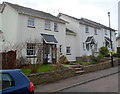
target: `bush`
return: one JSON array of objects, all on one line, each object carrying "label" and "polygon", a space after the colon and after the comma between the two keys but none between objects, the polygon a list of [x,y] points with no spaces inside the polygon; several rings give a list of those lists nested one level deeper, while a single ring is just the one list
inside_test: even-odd
[{"label": "bush", "polygon": [[101,62],[103,57],[102,55],[97,56],[97,57],[93,55],[91,55],[90,58],[90,62],[92,62],[94,64]]},{"label": "bush", "polygon": [[120,57],[120,47],[117,48],[117,53],[112,56],[116,57]]},{"label": "bush", "polygon": [[108,52],[109,54],[109,51],[107,47],[101,47],[99,51],[99,54],[103,56],[104,57],[108,57],[109,56]]}]

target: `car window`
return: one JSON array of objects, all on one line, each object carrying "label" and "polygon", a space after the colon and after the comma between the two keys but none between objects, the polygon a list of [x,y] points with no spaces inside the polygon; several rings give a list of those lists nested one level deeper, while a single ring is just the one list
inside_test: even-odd
[{"label": "car window", "polygon": [[7,73],[4,74],[3,72],[2,77],[2,89],[4,89],[14,86],[14,81],[12,77]]}]

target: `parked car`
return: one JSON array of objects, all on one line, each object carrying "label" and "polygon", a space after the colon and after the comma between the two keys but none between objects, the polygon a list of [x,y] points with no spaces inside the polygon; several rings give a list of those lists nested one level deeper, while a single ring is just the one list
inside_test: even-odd
[{"label": "parked car", "polygon": [[34,94],[34,87],[32,82],[30,82],[30,80],[20,71],[22,70],[16,69],[14,70],[0,70],[0,86],[3,86],[1,87],[0,88],[0,94]]}]

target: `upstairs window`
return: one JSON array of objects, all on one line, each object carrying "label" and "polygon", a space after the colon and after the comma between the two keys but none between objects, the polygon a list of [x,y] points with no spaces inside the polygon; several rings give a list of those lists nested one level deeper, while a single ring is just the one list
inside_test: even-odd
[{"label": "upstairs window", "polygon": [[87,26],[85,26],[85,33],[89,33],[89,27]]},{"label": "upstairs window", "polygon": [[105,28],[105,35],[107,35],[107,30]]},{"label": "upstairs window", "polygon": [[97,35],[97,29],[95,27],[94,32],[94,34]]},{"label": "upstairs window", "polygon": [[35,56],[36,55],[35,51],[36,52],[35,46],[37,46],[33,43],[27,43],[27,55],[30,56]]},{"label": "upstairs window", "polygon": [[54,31],[57,31],[58,33],[58,24],[56,23],[54,23]]},{"label": "upstairs window", "polygon": [[34,20],[34,18],[30,17],[28,19],[28,27],[35,27]]},{"label": "upstairs window", "polygon": [[50,21],[47,21],[46,19],[45,24],[45,30],[51,30],[51,25]]}]

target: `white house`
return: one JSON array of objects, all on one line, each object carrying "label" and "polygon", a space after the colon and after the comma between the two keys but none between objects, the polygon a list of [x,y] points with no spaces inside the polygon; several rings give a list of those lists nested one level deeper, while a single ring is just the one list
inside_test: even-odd
[{"label": "white house", "polygon": [[62,55],[65,55],[66,49],[66,28],[65,21],[58,18],[48,13],[47,13],[29,8],[17,5],[18,4],[12,4],[7,2],[3,2],[2,6],[0,10],[0,27],[2,35],[2,51],[9,50],[17,50],[17,55],[29,58],[33,58],[35,57],[37,53],[36,48],[36,44],[39,43],[43,43],[43,57],[44,63],[47,63],[56,62],[59,56],[59,51],[61,44],[62,46]]},{"label": "white house", "polygon": [[99,23],[83,18],[79,19],[62,13],[59,13],[58,17],[68,22],[67,24],[66,22],[66,26],[67,28],[75,33],[74,35],[67,34],[66,37],[66,45],[70,50],[70,54],[66,55],[69,60],[74,61],[76,60],[76,57],[78,57],[86,55],[88,56],[92,54],[92,50],[93,51],[97,54],[99,50],[99,48],[103,46],[107,46],[110,50],[111,48],[110,31],[112,31],[112,43],[113,49],[116,53],[116,41],[115,30]]},{"label": "white house", "polygon": [[0,51],[17,50],[17,56],[20,57],[25,57],[29,58],[34,61],[34,60],[38,60],[36,59],[39,49],[40,49],[40,45],[38,44],[42,43],[42,58],[44,63],[48,63],[57,62],[59,58],[61,55],[65,55],[67,57],[68,61],[76,61],[77,56],[78,58],[84,55],[88,56],[92,54],[92,50],[94,50],[94,52],[98,53],[99,48],[103,46],[111,47],[110,45],[111,41],[109,37],[110,37],[110,31],[112,31],[112,38],[113,50],[116,51],[116,43],[115,30],[96,22],[83,18],[80,19],[61,13],[56,17],[48,13],[21,6],[16,4],[12,4],[7,2],[3,2],[2,6],[0,3]]}]

